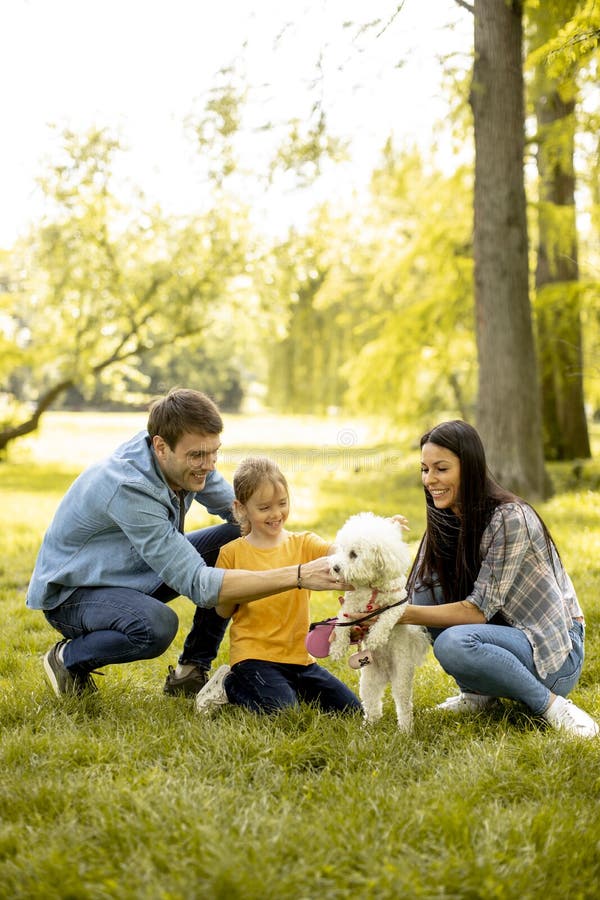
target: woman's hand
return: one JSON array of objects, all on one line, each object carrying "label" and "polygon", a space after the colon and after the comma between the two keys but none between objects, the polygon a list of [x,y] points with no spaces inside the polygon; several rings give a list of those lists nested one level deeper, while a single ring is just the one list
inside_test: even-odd
[{"label": "woman's hand", "polygon": [[[350,626],[350,639],[351,643],[355,644],[359,643],[365,639],[371,626],[378,622],[379,616],[375,615],[363,622],[360,622],[356,625]],[[355,619],[359,620],[365,616],[366,611],[358,611],[354,612],[342,612],[343,617],[351,621]],[[372,609],[367,608],[369,613],[375,613],[380,608],[375,605]],[[384,606],[382,612],[386,611]]]},{"label": "woman's hand", "polygon": [[361,643],[366,637],[368,633],[370,624],[371,624],[377,621],[377,616],[373,620],[354,626],[350,628],[350,642],[353,644]]},{"label": "woman's hand", "polygon": [[[350,628],[350,644],[358,644],[365,638],[368,631],[368,624],[364,623]],[[330,645],[334,642],[336,638],[335,629],[332,630],[328,640]]]}]

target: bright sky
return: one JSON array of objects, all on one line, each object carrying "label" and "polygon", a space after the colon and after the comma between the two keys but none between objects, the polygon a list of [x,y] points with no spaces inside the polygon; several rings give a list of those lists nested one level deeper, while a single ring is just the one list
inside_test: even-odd
[{"label": "bright sky", "polygon": [[[0,146],[0,246],[9,246],[39,212],[39,194],[34,180],[58,141],[48,124],[84,131],[93,124],[117,129],[130,149],[126,174],[151,197],[173,212],[190,211],[199,190],[197,156],[183,127],[184,118],[200,108],[219,68],[241,59],[261,117],[275,119],[308,111],[307,82],[313,74],[320,51],[324,52],[323,102],[332,132],[352,140],[353,166],[344,177],[359,181],[373,168],[385,138],[392,131],[398,143],[430,143],[445,109],[440,92],[440,54],[470,51],[472,26],[469,15],[451,0],[297,0],[15,0],[0,2],[0,33],[2,37],[0,115],[4,133]],[[359,23],[379,17],[390,26],[377,38],[378,28],[359,36],[356,27],[342,27],[347,20]],[[331,191],[351,188],[331,183]]]}]

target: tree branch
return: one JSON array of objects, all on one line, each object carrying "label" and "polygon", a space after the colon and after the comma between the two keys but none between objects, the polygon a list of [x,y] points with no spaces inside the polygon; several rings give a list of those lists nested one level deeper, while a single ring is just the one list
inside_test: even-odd
[{"label": "tree branch", "polygon": [[459,6],[465,9],[472,14],[474,14],[474,6],[466,1],[467,0],[455,0],[455,3]]},{"label": "tree branch", "polygon": [[397,8],[386,23],[382,28],[376,35],[376,39],[382,36],[392,23],[401,11],[405,3],[405,0],[402,0],[402,2],[398,4]]},{"label": "tree branch", "polygon": [[71,387],[75,386],[73,381],[70,377],[55,385],[40,397],[30,418],[19,425],[7,427],[0,431],[0,454],[4,451],[9,442],[17,438],[33,432],[37,429],[42,414],[51,406],[55,399]]}]

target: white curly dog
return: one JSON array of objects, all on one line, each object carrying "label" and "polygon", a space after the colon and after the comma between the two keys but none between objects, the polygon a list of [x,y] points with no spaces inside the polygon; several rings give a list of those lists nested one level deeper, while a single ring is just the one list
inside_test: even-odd
[{"label": "white curly dog", "polygon": [[[400,624],[407,602],[406,581],[411,562],[409,550],[403,538],[401,525],[395,521],[366,512],[351,516],[337,534],[334,543],[335,552],[331,558],[331,571],[355,589],[345,593],[338,620],[346,613],[369,613],[377,607],[393,607],[381,613],[369,629],[360,646],[360,652],[351,659],[351,664],[360,669],[360,694],[366,722],[374,722],[381,718],[383,696],[386,686],[390,682],[399,729],[408,733],[412,727],[413,683],[415,667],[423,662],[430,643],[427,630],[419,626]],[[343,659],[351,646],[350,627],[336,625],[329,655],[335,659]]]}]

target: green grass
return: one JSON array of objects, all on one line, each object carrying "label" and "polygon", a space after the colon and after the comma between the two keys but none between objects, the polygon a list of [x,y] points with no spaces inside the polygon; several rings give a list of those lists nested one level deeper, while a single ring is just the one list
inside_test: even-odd
[{"label": "green grass", "polygon": [[[0,466],[0,649],[0,897],[87,900],[136,900],[372,898],[512,898],[595,898],[600,872],[597,828],[600,787],[600,742],[574,740],[543,728],[514,703],[458,722],[430,708],[454,690],[451,682],[432,658],[418,671],[415,688],[415,730],[409,737],[398,734],[390,701],[381,724],[366,730],[357,719],[323,715],[309,707],[272,717],[256,717],[229,706],[208,718],[196,716],[192,702],[162,696],[166,664],[174,662],[191,621],[192,604],[181,598],[174,603],[182,624],[174,647],[163,658],[107,669],[98,693],[81,701],[71,698],[58,702],[44,683],[40,657],[57,637],[41,615],[24,608],[24,591],[44,528],[78,466],[33,460]],[[317,461],[300,449],[285,451],[292,496],[292,528],[311,528],[330,538],[348,514],[364,509],[409,515],[414,547],[424,524],[416,451],[380,445],[366,461],[340,451]],[[600,467],[594,460],[577,476],[565,465],[552,470],[559,491],[540,511],[552,530],[578,591],[588,621],[587,658],[574,700],[600,719],[600,518],[596,509]],[[313,597],[315,619],[335,610],[334,594]],[[343,664],[326,663],[354,688],[358,676]],[[277,454],[266,440],[262,451]]]}]

